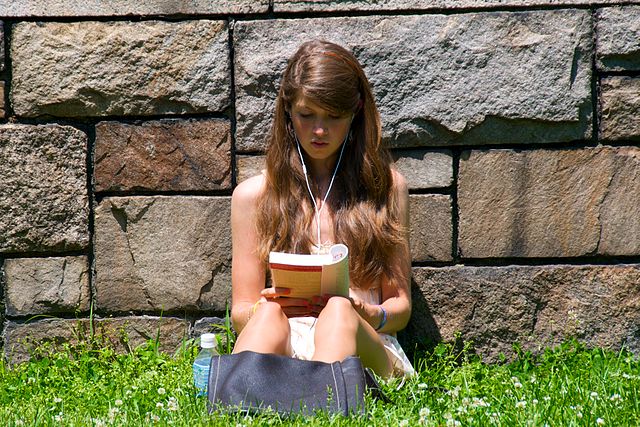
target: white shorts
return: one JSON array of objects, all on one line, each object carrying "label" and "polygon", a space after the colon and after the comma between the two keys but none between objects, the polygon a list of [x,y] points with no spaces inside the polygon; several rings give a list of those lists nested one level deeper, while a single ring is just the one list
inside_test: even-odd
[{"label": "white shorts", "polygon": [[[289,320],[291,331],[291,344],[294,358],[305,360],[311,359],[315,350],[314,340],[316,317],[296,317]],[[378,333],[383,343],[387,353],[393,365],[393,376],[410,376],[415,374],[415,371],[395,336],[383,333]]]}]

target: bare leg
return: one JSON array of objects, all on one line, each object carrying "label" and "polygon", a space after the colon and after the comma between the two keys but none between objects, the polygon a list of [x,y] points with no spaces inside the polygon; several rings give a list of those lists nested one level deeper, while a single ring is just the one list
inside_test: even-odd
[{"label": "bare leg", "polygon": [[340,297],[331,297],[319,316],[314,337],[315,347],[314,360],[329,362],[339,361],[349,356],[358,355],[366,367],[371,367],[379,376],[388,377],[392,371],[392,366],[383,344],[375,330],[363,319],[359,316],[348,299]]},{"label": "bare leg", "polygon": [[273,353],[283,355],[291,355],[290,334],[290,327],[288,321],[279,304],[271,302],[266,302],[259,305],[256,311],[237,338],[233,351],[235,353],[248,350],[260,353]]}]

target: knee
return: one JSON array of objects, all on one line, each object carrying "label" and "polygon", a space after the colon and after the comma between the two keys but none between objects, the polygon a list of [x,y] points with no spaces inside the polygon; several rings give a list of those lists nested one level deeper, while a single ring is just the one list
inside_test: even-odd
[{"label": "knee", "polygon": [[266,322],[270,322],[271,325],[274,322],[286,322],[287,318],[282,309],[280,305],[274,302],[267,301],[262,303],[258,306],[256,311],[252,317],[256,318],[262,321]]},{"label": "knee", "polygon": [[347,298],[334,296],[329,299],[320,314],[320,317],[324,317],[335,320],[339,320],[341,324],[353,318],[353,321],[357,321],[357,313],[352,305],[351,301]]}]

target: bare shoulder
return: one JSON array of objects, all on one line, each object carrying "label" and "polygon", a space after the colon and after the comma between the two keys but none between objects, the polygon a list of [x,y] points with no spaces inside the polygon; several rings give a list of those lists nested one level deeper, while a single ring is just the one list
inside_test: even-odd
[{"label": "bare shoulder", "polygon": [[253,207],[264,190],[265,182],[265,175],[259,174],[246,180],[237,185],[232,194],[232,205],[239,208],[246,208]]}]

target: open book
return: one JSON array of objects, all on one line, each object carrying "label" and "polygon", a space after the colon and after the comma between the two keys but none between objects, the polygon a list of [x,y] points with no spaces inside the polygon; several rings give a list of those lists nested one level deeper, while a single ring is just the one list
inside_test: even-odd
[{"label": "open book", "polygon": [[291,292],[288,297],[304,298],[309,299],[316,295],[332,295],[349,296],[348,247],[342,244],[336,244],[331,247],[328,254],[317,255],[299,254],[292,254],[280,252],[270,252],[269,262],[272,278],[273,286],[289,288]]}]

